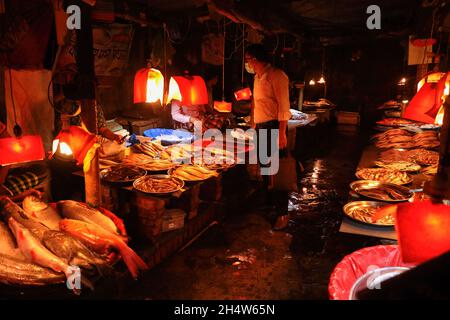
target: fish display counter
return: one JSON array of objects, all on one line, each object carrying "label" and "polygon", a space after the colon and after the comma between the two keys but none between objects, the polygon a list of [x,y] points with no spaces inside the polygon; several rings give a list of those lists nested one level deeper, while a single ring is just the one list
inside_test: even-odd
[{"label": "fish display counter", "polygon": [[412,127],[410,122],[408,126],[389,128],[380,133],[373,135],[371,140],[373,144],[369,145],[364,149],[355,174],[355,181],[350,186],[349,203],[343,209],[344,215],[340,229],[341,232],[364,235],[393,240],[397,240],[397,235],[394,228],[395,220],[389,213],[394,204],[409,201],[420,201],[428,197],[422,192],[425,182],[431,180],[437,172],[439,157],[437,149],[440,145],[438,132],[417,127]]},{"label": "fish display counter", "polygon": [[140,272],[148,269],[146,264],[133,249],[128,246],[128,237],[122,220],[108,210],[91,208],[86,204],[70,200],[60,201],[56,203],[46,203],[37,197],[28,195],[21,203],[14,203],[9,197],[1,197],[0,203],[0,283],[11,286],[23,288],[60,284],[64,284],[78,294],[81,287],[94,289],[95,285],[94,279],[101,277],[104,271],[114,269],[122,260],[132,277],[136,279]]}]

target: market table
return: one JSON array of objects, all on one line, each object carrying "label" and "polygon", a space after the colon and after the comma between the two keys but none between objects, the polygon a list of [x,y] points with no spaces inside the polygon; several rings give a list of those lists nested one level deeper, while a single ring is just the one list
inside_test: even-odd
[{"label": "market table", "polygon": [[[339,232],[362,235],[393,240],[397,240],[397,236],[394,227],[382,227],[372,226],[354,221],[344,215],[343,217]],[[374,163],[377,159],[380,152],[383,151],[372,145],[368,145],[363,151],[360,161],[356,170],[364,168],[375,167]],[[424,184],[429,178],[423,174],[412,174],[413,182],[408,187],[415,190],[422,189]],[[349,202],[361,200],[359,196],[350,191]],[[424,194],[421,192],[417,192],[414,197],[420,197]],[[357,180],[356,175],[354,180]]]}]

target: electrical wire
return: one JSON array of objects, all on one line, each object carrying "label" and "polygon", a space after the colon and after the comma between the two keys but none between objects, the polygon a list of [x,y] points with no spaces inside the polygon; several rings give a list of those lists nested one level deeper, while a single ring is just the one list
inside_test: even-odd
[{"label": "electrical wire", "polygon": [[[429,39],[432,39],[434,32],[435,25],[435,21],[436,15],[438,11],[438,7],[437,6],[433,12],[432,20],[432,24],[429,38],[425,40],[424,54],[423,55],[422,66],[423,64],[424,66],[427,53],[427,44]],[[426,72],[424,73],[428,73],[428,64],[426,64]]]},{"label": "electrical wire", "polygon": [[8,69],[9,75],[10,89],[10,94],[12,106],[13,107],[14,119],[15,126],[17,126],[17,118],[15,105],[13,91],[12,77],[11,66],[9,62],[9,57],[7,54]]}]

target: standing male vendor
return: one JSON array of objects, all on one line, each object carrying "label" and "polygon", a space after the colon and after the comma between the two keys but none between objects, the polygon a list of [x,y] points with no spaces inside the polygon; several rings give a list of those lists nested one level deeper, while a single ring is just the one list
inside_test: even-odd
[{"label": "standing male vendor", "polygon": [[[270,150],[270,132],[267,141],[261,141],[258,134],[258,146],[260,149],[262,143],[267,143],[269,156],[287,152],[287,121],[291,118],[289,96],[289,78],[283,71],[271,65],[269,55],[263,46],[259,44],[254,44],[246,47],[245,58],[245,67],[247,72],[255,74],[254,81],[253,98],[254,102],[252,115],[252,119],[258,133],[260,129],[265,129],[270,131],[274,129],[279,129],[278,136],[278,146],[274,150]],[[271,181],[273,177],[268,175],[263,175],[263,179],[264,187],[269,203],[273,208],[277,219],[273,227],[276,231],[285,228],[288,223],[288,193],[270,190]],[[265,165],[260,163],[261,167]]]}]

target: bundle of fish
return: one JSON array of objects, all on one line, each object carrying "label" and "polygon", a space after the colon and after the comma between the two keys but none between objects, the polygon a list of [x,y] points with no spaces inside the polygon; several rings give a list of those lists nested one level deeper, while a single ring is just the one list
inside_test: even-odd
[{"label": "bundle of fish", "polygon": [[122,257],[129,270],[134,278],[138,277],[139,270],[147,270],[145,262],[126,244],[126,235],[122,233],[113,220],[97,210],[75,201],[61,201],[57,203],[57,210],[33,196],[25,198],[22,205],[23,209],[6,197],[0,199],[0,215],[4,223],[0,222],[0,282],[8,284],[21,285],[42,285],[54,283],[61,283],[72,275],[72,266],[82,267],[81,283],[92,289],[92,285],[85,276],[97,271],[110,269],[110,258],[112,250],[118,252]]},{"label": "bundle of fish", "polygon": [[174,145],[167,148],[163,151],[159,155],[161,159],[175,161],[183,159],[190,159],[196,156],[200,157],[203,149],[201,147],[190,145],[192,144],[177,144],[179,145]]},{"label": "bundle of fish", "polygon": [[432,131],[425,131],[415,134],[410,133],[406,130],[400,129],[392,129],[383,133],[375,135],[374,138],[376,140],[375,145],[379,148],[387,149],[390,148],[406,149],[419,148],[430,148],[430,149],[438,147],[440,143],[436,132]]},{"label": "bundle of fish", "polygon": [[181,179],[185,181],[199,181],[207,179],[219,175],[216,171],[197,165],[182,165],[178,167],[170,170],[169,173],[170,174]]},{"label": "bundle of fish", "polygon": [[164,147],[162,145],[155,143],[151,141],[145,141],[135,145],[132,147],[134,151],[136,151],[147,155],[153,158],[154,158],[158,157],[161,152],[164,151]]}]

